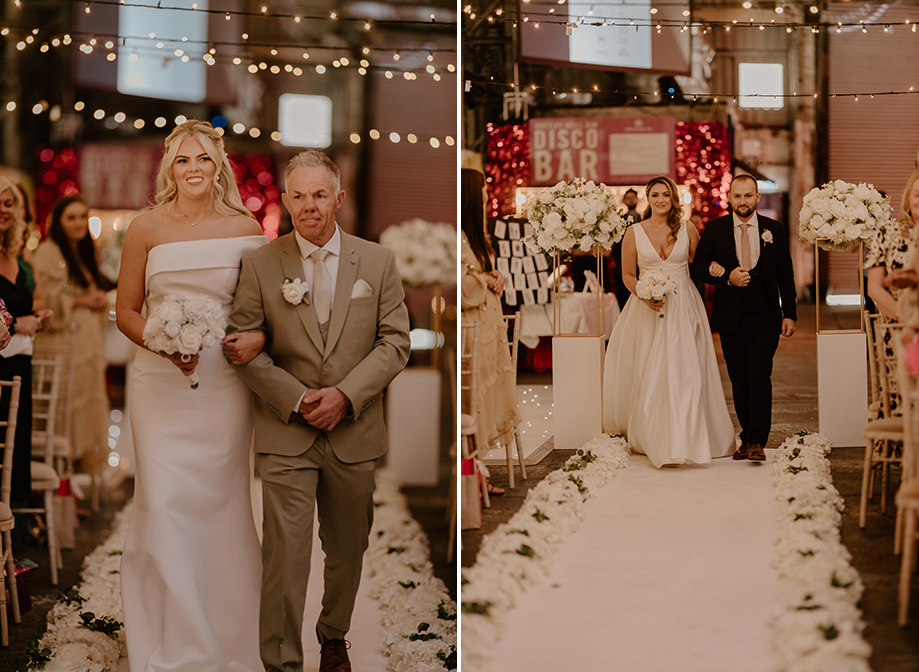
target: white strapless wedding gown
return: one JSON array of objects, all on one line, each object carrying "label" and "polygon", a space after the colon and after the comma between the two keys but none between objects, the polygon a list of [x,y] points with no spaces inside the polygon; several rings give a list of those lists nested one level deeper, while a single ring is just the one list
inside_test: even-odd
[{"label": "white strapless wedding gown", "polygon": [[658,269],[667,273],[676,284],[676,292],[666,298],[663,318],[633,295],[629,298],[612,332],[605,357],[603,393],[603,427],[605,432],[624,434],[636,452],[645,453],[657,469],[666,464],[706,463],[734,452],[734,428],[728,412],[704,305],[689,275],[688,266],[689,245],[688,222],[683,222],[673,249],[666,260],[662,260],[639,222],[633,225],[639,271]]},{"label": "white strapless wedding gown", "polygon": [[[192,391],[187,378],[171,362],[142,348],[137,353],[129,382],[130,416],[137,462],[133,513],[121,566],[122,593],[130,672],[264,672],[259,653],[258,621],[261,568],[260,550],[250,500],[250,455],[253,429],[250,391],[242,384],[219,345],[202,350],[197,367],[201,385]],[[147,312],[170,293],[207,294],[218,300],[228,317],[235,296],[242,254],[267,242],[264,235],[168,243],[150,249],[146,269]]]}]

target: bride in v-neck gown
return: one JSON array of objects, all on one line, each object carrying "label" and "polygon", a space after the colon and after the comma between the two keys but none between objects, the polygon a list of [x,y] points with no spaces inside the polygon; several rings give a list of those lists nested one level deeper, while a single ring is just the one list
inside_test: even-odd
[{"label": "bride in v-neck gown", "polygon": [[[731,454],[735,448],[734,429],[727,408],[705,309],[697,290],[690,278],[688,266],[692,247],[688,222],[682,221],[669,255],[665,259],[652,242],[641,222],[630,226],[639,273],[655,268],[667,273],[676,285],[676,292],[666,297],[662,317],[634,294],[634,278],[631,287],[632,292],[611,334],[605,358],[603,392],[603,429],[607,432],[624,434],[636,452],[645,453],[656,468],[669,464],[703,463]],[[657,177],[648,184],[652,213],[657,207],[665,214],[671,201],[667,183]]]}]

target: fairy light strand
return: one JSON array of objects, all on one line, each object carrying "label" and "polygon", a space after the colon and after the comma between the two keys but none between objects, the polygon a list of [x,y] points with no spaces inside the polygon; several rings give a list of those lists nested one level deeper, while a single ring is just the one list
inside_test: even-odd
[{"label": "fairy light strand", "polygon": [[[129,7],[158,10],[178,11],[211,14],[222,16],[228,21],[235,17],[254,17],[290,20],[298,23],[302,21],[340,21],[365,23],[370,20],[366,17],[358,16],[343,16],[339,13],[334,11],[327,14],[293,14],[262,11],[261,7],[256,11],[215,9],[209,8],[205,9],[195,6],[190,7],[162,6],[162,2],[154,6],[146,4],[127,2],[120,0],[70,0],[71,3],[83,5],[86,13],[91,13],[91,7],[96,5],[103,6]],[[438,20],[435,14],[431,14],[427,20],[415,19],[373,19],[373,24],[392,26],[423,26],[428,27],[434,25],[445,28],[456,28],[456,21],[446,21]]]},{"label": "fairy light strand", "polygon": [[[351,144],[366,142],[388,141],[394,144],[399,143],[428,147],[434,149],[448,149],[456,146],[456,138],[452,136],[432,136],[399,130],[383,131],[376,129],[370,129],[363,133],[354,130],[346,135]],[[73,105],[74,112],[79,113],[86,122],[108,126],[115,124],[114,128],[124,125],[140,130],[147,127],[164,128],[171,122],[161,115],[154,118],[134,117],[130,118],[122,111],[111,113],[101,108],[92,109],[81,100]],[[249,127],[244,124],[227,120],[226,125],[219,127],[218,132],[229,137],[259,139],[263,134],[275,142],[281,142],[282,136],[278,129],[269,131],[256,126]],[[51,114],[54,109],[60,114],[63,107],[59,104],[53,105],[43,99],[30,108],[23,106],[36,116],[47,113]],[[0,108],[0,117],[6,112],[12,112],[20,106],[14,101],[9,101]],[[188,119],[183,115],[179,115],[171,121],[177,125]]]},{"label": "fairy light strand", "polygon": [[[685,104],[706,104],[710,98],[717,104],[719,99],[736,101],[737,98],[764,98],[774,99],[779,98],[788,99],[828,97],[839,98],[866,96],[873,98],[877,96],[887,96],[919,94],[919,86],[910,86],[908,90],[833,93],[822,94],[812,93],[757,94],[735,94],[703,92],[682,92],[682,96],[685,100]],[[588,92],[593,93],[614,94],[632,97],[637,102],[638,96],[657,97],[661,95],[659,91],[642,91],[611,89],[602,89],[597,85],[593,85]],[[577,87],[563,89],[558,87],[544,86],[530,84],[525,86],[520,86],[520,91],[533,92],[541,90],[556,95],[578,93]],[[515,84],[487,81],[465,80],[465,91],[470,91],[473,86],[509,89],[514,89]],[[677,93],[664,95],[676,97]]]}]

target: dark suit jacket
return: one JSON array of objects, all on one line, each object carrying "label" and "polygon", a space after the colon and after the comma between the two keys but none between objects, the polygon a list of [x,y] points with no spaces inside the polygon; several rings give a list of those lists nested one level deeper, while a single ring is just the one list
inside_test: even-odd
[{"label": "dark suit jacket", "polygon": [[[694,280],[715,285],[712,319],[712,327],[719,332],[729,333],[736,328],[748,289],[728,284],[730,273],[739,266],[733,230],[733,216],[729,214],[708,222],[701,237],[691,267],[691,274]],[[760,241],[760,257],[755,271],[762,274],[766,289],[770,308],[774,310],[778,323],[785,317],[796,321],[796,292],[792,262],[784,225],[777,221],[757,214],[759,229],[756,234]],[[716,261],[725,268],[725,273],[718,279],[709,274],[710,261]],[[772,242],[763,241],[762,236],[765,231],[771,232]]]}]

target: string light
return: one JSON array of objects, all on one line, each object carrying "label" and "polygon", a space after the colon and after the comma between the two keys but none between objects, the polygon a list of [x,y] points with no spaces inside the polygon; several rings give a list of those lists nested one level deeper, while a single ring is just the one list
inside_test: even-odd
[{"label": "string light", "polygon": [[[827,94],[829,97],[861,95],[872,97],[876,96],[917,95],[912,85],[908,90],[873,91],[839,94],[835,93]],[[782,94],[744,94],[745,97],[777,99],[819,98],[821,94],[817,93],[804,93],[795,92]],[[736,94],[704,92],[695,92],[689,91],[682,94],[685,98],[711,100],[716,104],[720,98],[732,98],[736,103]],[[618,89],[601,89],[594,84],[593,91],[600,93],[617,94],[626,94],[632,96],[634,100],[638,100],[638,95],[655,97],[660,94],[655,90],[625,91]],[[512,83],[487,82],[467,80],[467,91],[473,85],[483,87],[494,87],[513,90],[516,86]],[[521,87],[536,91],[539,87],[535,83]],[[576,87],[573,91],[577,91]]]}]

